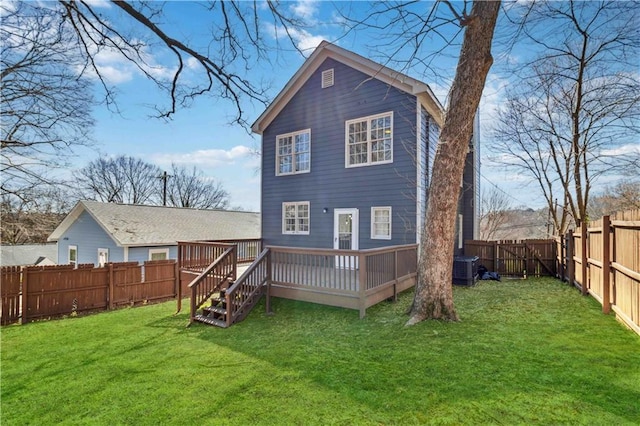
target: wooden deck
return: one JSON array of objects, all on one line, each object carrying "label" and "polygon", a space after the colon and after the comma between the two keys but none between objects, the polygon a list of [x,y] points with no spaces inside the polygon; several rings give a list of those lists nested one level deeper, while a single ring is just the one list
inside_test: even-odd
[{"label": "wooden deck", "polygon": [[[395,298],[397,294],[414,286],[416,282],[417,272],[417,244],[393,246],[376,249],[354,251],[350,250],[315,249],[270,246],[266,248],[260,256],[261,271],[259,277],[252,271],[259,266],[255,263],[248,265],[237,265],[236,274],[232,280],[238,286],[243,286],[246,279],[264,283],[268,305],[270,297],[278,297],[358,310],[361,318],[365,316],[367,308],[387,299]],[[218,249],[202,249],[203,242],[197,243],[199,252],[217,255],[225,246],[220,244]],[[211,260],[190,258],[188,263],[200,266]],[[182,253],[196,253],[193,249],[185,248]]]}]

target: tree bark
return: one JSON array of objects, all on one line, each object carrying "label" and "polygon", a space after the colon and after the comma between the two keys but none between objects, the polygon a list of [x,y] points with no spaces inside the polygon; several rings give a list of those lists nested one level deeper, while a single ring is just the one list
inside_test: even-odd
[{"label": "tree bark", "polygon": [[421,241],[421,247],[418,265],[418,276],[413,303],[407,325],[411,325],[427,319],[440,319],[457,321],[458,317],[453,303],[452,282],[452,267],[457,209],[461,182],[468,145],[472,135],[474,119],[481,97],[487,75],[493,61],[491,54],[491,45],[500,5],[500,1],[481,1],[475,0],[470,15],[461,18],[461,25],[466,26],[459,60],[450,94],[449,103],[435,158],[426,216]]}]

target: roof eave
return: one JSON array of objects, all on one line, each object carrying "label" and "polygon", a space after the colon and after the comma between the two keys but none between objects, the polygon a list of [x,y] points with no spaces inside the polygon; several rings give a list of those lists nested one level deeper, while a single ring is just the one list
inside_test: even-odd
[{"label": "roof eave", "polygon": [[331,57],[370,76],[410,94],[424,98],[422,102],[430,113],[435,116],[437,122],[441,125],[444,109],[427,84],[384,66],[352,52],[325,41],[322,41],[313,53],[293,76],[274,100],[252,125],[252,131],[261,135],[264,131],[314,72],[326,58]]}]

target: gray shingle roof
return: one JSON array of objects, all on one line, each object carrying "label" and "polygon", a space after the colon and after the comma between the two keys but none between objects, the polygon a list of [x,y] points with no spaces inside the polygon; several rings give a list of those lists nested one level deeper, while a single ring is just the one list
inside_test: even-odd
[{"label": "gray shingle roof", "polygon": [[120,246],[140,246],[171,245],[179,241],[207,240],[252,239],[261,238],[260,213],[222,210],[207,210],[154,206],[129,205],[88,201],[80,201],[50,236],[48,241],[57,241],[72,224],[83,211],[87,211]]},{"label": "gray shingle roof", "polygon": [[0,266],[14,266],[33,265],[43,258],[49,259],[43,264],[54,264],[57,260],[57,245],[55,244],[43,244],[21,245],[10,246],[4,245],[0,247]]}]

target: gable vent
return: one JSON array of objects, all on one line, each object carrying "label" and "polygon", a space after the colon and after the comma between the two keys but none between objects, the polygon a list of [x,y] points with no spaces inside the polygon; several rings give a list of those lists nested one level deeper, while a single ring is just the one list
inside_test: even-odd
[{"label": "gable vent", "polygon": [[330,87],[334,85],[334,69],[330,69],[322,72],[322,88],[325,88]]}]

